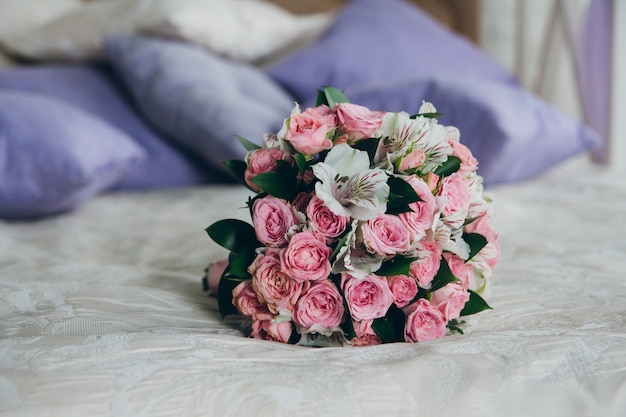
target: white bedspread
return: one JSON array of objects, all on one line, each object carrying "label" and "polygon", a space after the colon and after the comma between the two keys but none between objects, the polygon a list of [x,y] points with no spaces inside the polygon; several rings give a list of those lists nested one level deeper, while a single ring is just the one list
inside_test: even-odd
[{"label": "white bedspread", "polygon": [[565,416],[623,417],[626,413],[626,180],[577,159],[534,181],[493,189],[496,198],[494,223],[501,235],[502,259],[496,273],[490,304],[496,308],[473,317],[465,334],[417,344],[394,344],[363,348],[312,349],[246,339],[218,318],[216,301],[202,293],[201,276],[207,263],[225,255],[206,235],[203,228],[220,218],[237,216],[249,220],[242,206],[247,192],[241,188],[217,187],[152,192],[143,194],[111,194],[96,198],[74,213],[34,223],[0,223],[0,416],[185,416],[487,416],[492,417]]}]

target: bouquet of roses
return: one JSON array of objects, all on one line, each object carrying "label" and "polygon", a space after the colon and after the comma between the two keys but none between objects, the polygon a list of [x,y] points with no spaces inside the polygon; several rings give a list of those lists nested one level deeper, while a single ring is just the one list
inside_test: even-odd
[{"label": "bouquet of roses", "polygon": [[482,179],[476,172],[478,163],[467,147],[459,142],[460,134],[457,128],[438,124],[438,115],[433,105],[424,101],[417,115],[376,111],[352,103],[336,88],[319,89],[316,106],[301,111],[297,104],[277,134],[265,135],[262,148],[242,138],[238,138],[248,151],[245,161],[226,161],[227,168],[256,195],[247,202],[253,224],[233,219],[220,220],[206,229],[212,240],[230,251],[228,259],[208,266],[208,277],[219,277],[217,295],[221,316],[236,314],[243,316],[244,327],[251,337],[303,345],[368,345],[395,341],[418,342],[440,337],[455,331],[462,333],[462,317],[490,308],[483,298],[500,255],[496,234],[489,225],[490,200],[483,192]]}]

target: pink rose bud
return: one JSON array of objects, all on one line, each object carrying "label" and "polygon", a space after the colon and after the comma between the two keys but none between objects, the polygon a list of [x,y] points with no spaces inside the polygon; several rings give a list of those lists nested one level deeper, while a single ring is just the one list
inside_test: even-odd
[{"label": "pink rose bud", "polygon": [[442,181],[438,196],[444,204],[441,210],[443,220],[453,228],[457,228],[462,226],[468,213],[471,197],[468,183],[466,178],[461,173],[458,172],[446,177]]},{"label": "pink rose bud", "polygon": [[297,324],[302,327],[305,332],[310,331],[318,331],[333,329],[340,325],[343,320],[345,312],[343,299],[334,285],[329,280],[313,283],[306,293],[297,302],[293,315],[293,321]]},{"label": "pink rose bud", "polygon": [[265,197],[255,200],[252,207],[252,218],[254,227],[258,240],[268,246],[273,247],[280,247],[285,246],[288,242],[288,231],[298,223],[293,208],[287,201],[269,195]]},{"label": "pink rose bud", "polygon": [[420,244],[420,248],[419,252],[421,256],[418,260],[413,262],[410,267],[410,276],[417,280],[420,287],[424,288],[428,288],[438,271],[440,267],[442,252],[440,244],[434,241],[422,241]]},{"label": "pink rose bud", "polygon": [[366,247],[372,252],[385,256],[391,256],[408,251],[411,246],[412,235],[397,215],[381,214],[375,218],[366,222],[361,225],[361,229]]},{"label": "pink rose bud", "polygon": [[344,131],[347,137],[353,140],[357,140],[371,137],[374,131],[380,127],[384,114],[382,111],[373,111],[364,106],[348,103],[339,103],[334,107],[340,124],[343,125]]},{"label": "pink rose bud", "polygon": [[418,238],[424,237],[426,231],[432,227],[435,214],[437,208],[435,199],[426,183],[419,177],[412,175],[405,180],[410,184],[422,201],[409,204],[409,207],[414,211],[402,213],[399,216],[406,227]]},{"label": "pink rose bud", "polygon": [[469,263],[467,263],[462,259],[451,253],[447,252],[443,254],[453,275],[460,280],[460,284],[464,289],[468,289],[470,286],[473,274],[473,266]]},{"label": "pink rose bud", "polygon": [[310,227],[324,236],[327,243],[330,243],[344,232],[351,217],[338,215],[332,212],[326,204],[321,199],[314,195],[311,199],[306,210],[306,213],[309,220]]},{"label": "pink rose bud", "polygon": [[374,275],[368,275],[364,278],[360,279],[344,273],[341,280],[342,289],[352,317],[356,320],[367,320],[379,318],[384,316],[394,301],[393,295],[385,278]]},{"label": "pink rose bud", "polygon": [[465,290],[458,283],[451,283],[432,293],[432,297],[430,301],[431,305],[435,307],[442,312],[446,321],[458,318],[463,308],[469,299],[469,292]]},{"label": "pink rose bud", "polygon": [[423,298],[403,309],[406,315],[405,334],[405,342],[420,342],[442,337],[446,335],[446,321],[444,315],[436,308],[431,305],[426,299]]},{"label": "pink rose bud", "polygon": [[252,286],[261,301],[267,303],[270,311],[275,314],[279,313],[279,309],[293,310],[293,307],[303,292],[308,287],[286,275],[282,270],[278,250],[276,249],[268,248],[265,254],[259,254],[250,266],[249,271],[252,275]]},{"label": "pink rose bud", "polygon": [[266,305],[260,301],[249,280],[248,281],[244,281],[238,285],[233,289],[233,304],[242,315],[251,317],[255,320],[269,320],[273,318],[273,316],[269,311]]},{"label": "pink rose bud", "polygon": [[461,162],[461,166],[459,171],[461,174],[466,176],[470,173],[476,171],[478,167],[478,163],[477,159],[473,156],[470,150],[463,144],[453,138],[449,138],[447,141],[453,149],[452,155],[458,157]]},{"label": "pink rose bud", "polygon": [[353,326],[357,337],[350,339],[350,344],[353,346],[369,346],[382,344],[382,340],[375,332],[372,327],[373,320],[367,320],[363,321],[354,321]]},{"label": "pink rose bud", "polygon": [[424,153],[419,149],[415,149],[407,155],[403,156],[400,163],[399,167],[398,167],[400,171],[406,171],[411,169],[415,169],[421,166],[424,162],[426,157]]},{"label": "pink rose bud", "polygon": [[254,191],[260,191],[259,187],[251,181],[256,176],[262,173],[272,172],[276,170],[276,160],[285,160],[285,153],[279,149],[274,148],[272,149],[259,149],[249,152],[247,157],[248,161],[247,168],[244,174],[245,181]]},{"label": "pink rose bud", "polygon": [[394,302],[398,308],[402,308],[409,304],[409,302],[414,299],[418,292],[418,288],[416,280],[414,278],[404,275],[397,275],[395,276],[387,277],[389,287],[393,296]]},{"label": "pink rose bud", "polygon": [[218,291],[219,283],[224,272],[229,263],[228,259],[224,259],[210,264],[208,268],[207,275],[209,290],[212,294],[217,295]]},{"label": "pink rose bud", "polygon": [[332,147],[332,141],[327,137],[335,127],[335,116],[329,111],[327,105],[320,108],[310,108],[299,114],[293,114],[288,121],[288,127],[284,139],[291,143],[296,151],[306,155],[313,155]]},{"label": "pink rose bud", "polygon": [[319,281],[328,278],[331,270],[330,260],[331,250],[326,244],[323,236],[309,231],[304,231],[293,235],[287,247],[280,252],[281,267],[284,273],[299,282],[308,281]]},{"label": "pink rose bud", "polygon": [[279,342],[288,343],[292,333],[292,327],[291,322],[281,322],[277,323],[271,320],[258,320],[253,322],[252,327],[251,336],[256,339],[266,340]]}]

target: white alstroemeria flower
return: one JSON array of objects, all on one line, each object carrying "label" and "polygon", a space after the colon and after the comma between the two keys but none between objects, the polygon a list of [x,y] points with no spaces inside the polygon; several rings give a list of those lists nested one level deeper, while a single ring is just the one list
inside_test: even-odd
[{"label": "white alstroemeria flower", "polygon": [[336,259],[332,266],[332,272],[336,274],[345,272],[349,273],[356,278],[362,279],[378,270],[382,266],[383,256],[374,254],[368,252],[363,242],[357,241],[357,233],[359,222],[355,219],[352,223],[351,228],[346,237],[345,244],[339,251]]},{"label": "white alstroemeria flower", "polygon": [[312,166],[313,173],[321,181],[316,184],[315,190],[317,197],[323,201],[335,215],[348,216],[358,220],[369,220],[385,212],[390,190],[387,183],[388,175],[379,168],[369,169],[369,158],[367,152],[354,149],[346,144],[340,144],[333,147],[325,158],[324,162],[318,163]]},{"label": "white alstroemeria flower", "polygon": [[463,231],[462,228],[452,229],[439,218],[433,226],[434,240],[439,243],[443,250],[450,252],[465,260],[469,259],[470,250],[470,246],[463,240],[462,235]]},{"label": "white alstroemeria flower", "polygon": [[[381,126],[373,135],[383,137],[375,158],[375,162],[385,169],[391,169],[399,164],[404,156],[408,155],[416,149],[422,151],[425,156],[425,161],[422,169],[424,173],[430,172],[446,160],[448,155],[452,154],[452,148],[446,140],[444,126],[438,124],[436,119],[419,116],[413,120],[407,112],[389,113],[384,116]],[[425,109],[434,110],[426,107],[422,105]]]}]

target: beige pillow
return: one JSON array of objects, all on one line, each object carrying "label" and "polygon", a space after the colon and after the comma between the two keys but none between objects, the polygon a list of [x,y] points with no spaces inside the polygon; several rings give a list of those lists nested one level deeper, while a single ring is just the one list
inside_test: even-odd
[{"label": "beige pillow", "polygon": [[276,5],[260,0],[110,0],[84,3],[79,7],[44,24],[37,29],[16,35],[3,40],[5,47],[23,57],[41,60],[81,60],[103,57],[102,41],[105,36],[138,33],[151,33],[175,37],[198,43],[220,54],[243,61],[258,61],[284,50],[304,39],[314,39],[331,23],[332,13],[305,15],[295,15]]}]

